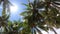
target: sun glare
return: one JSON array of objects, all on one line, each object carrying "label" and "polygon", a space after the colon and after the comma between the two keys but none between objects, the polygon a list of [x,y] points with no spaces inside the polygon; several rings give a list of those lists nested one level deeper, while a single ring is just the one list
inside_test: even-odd
[{"label": "sun glare", "polygon": [[12,5],[14,6],[10,6],[10,9],[11,13],[16,13],[18,9],[18,6],[15,4]]}]

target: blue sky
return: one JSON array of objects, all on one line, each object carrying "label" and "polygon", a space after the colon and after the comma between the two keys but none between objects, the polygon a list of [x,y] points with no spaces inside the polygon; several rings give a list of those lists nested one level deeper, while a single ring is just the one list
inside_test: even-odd
[{"label": "blue sky", "polygon": [[18,8],[17,12],[13,14],[12,12],[10,19],[11,21],[16,20],[18,20],[22,18],[19,14],[25,10],[22,10],[26,7],[25,6],[21,4],[24,3],[26,4],[28,2],[25,0],[17,0],[19,1],[15,0],[10,0],[11,3],[13,4],[13,3],[17,5],[18,7]]}]

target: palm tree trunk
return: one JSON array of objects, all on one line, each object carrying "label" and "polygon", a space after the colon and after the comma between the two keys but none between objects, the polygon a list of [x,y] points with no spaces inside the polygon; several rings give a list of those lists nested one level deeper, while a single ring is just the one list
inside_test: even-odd
[{"label": "palm tree trunk", "polygon": [[49,27],[53,30],[51,31],[55,31],[53,32],[56,34],[58,33],[52,28],[54,27]]},{"label": "palm tree trunk", "polygon": [[33,30],[34,32],[32,33],[36,34],[36,32],[37,31]]},{"label": "palm tree trunk", "polygon": [[39,29],[35,27],[35,28],[38,32],[39,34],[43,34],[42,33]]},{"label": "palm tree trunk", "polygon": [[33,28],[33,33],[36,34],[36,31],[34,27]]}]

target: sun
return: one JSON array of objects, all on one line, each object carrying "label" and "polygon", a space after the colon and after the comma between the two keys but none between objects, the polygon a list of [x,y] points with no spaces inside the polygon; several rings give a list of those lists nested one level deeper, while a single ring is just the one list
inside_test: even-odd
[{"label": "sun", "polygon": [[15,4],[12,5],[14,6],[10,6],[10,9],[11,13],[16,13],[18,9],[18,6]]}]

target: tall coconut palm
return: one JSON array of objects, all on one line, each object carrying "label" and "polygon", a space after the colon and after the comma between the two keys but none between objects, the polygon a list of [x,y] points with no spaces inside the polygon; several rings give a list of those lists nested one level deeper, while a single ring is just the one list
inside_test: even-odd
[{"label": "tall coconut palm", "polygon": [[[0,5],[1,3],[3,8],[2,11],[2,15],[0,19],[1,19],[0,22],[1,26],[5,27],[5,31],[7,29],[8,30],[7,26],[8,27],[7,25],[8,21],[8,20],[10,16],[10,9],[9,7],[11,3],[7,0],[0,0]],[[8,12],[9,14],[7,14]]]},{"label": "tall coconut palm", "polygon": [[[51,29],[56,33],[54,34],[57,34],[55,30],[54,31],[53,27],[59,27],[55,25],[59,25],[58,23],[56,24],[56,19],[58,18],[57,15],[58,14],[60,14],[58,10],[59,10],[59,7],[56,5],[60,5],[60,3],[57,2],[57,0],[46,0],[44,1],[40,0],[42,1],[36,0],[34,0],[33,3],[30,3],[29,1],[29,5],[23,4],[25,5],[29,8],[26,9],[28,10],[24,12],[21,14],[25,14],[22,16],[25,16],[25,18],[28,22],[29,27],[32,29],[32,28],[36,28],[37,25],[38,26],[44,30],[46,31],[47,30],[50,28]],[[46,10],[43,11],[40,11],[42,8]],[[46,28],[44,27],[45,23],[47,25]],[[40,31],[39,28],[38,31]],[[58,0],[58,1],[59,1],[60,0]],[[59,21],[58,20],[58,22],[59,22]],[[36,29],[36,30],[37,30],[38,29]]]},{"label": "tall coconut palm", "polygon": [[[42,15],[38,13],[38,9],[37,9],[38,5],[36,5],[36,0],[33,3],[30,3],[27,5],[25,3],[24,5],[26,5],[27,6],[27,11],[23,12],[22,14],[24,14],[25,17],[24,18],[27,20],[29,28],[30,27],[30,29],[32,29],[33,30],[32,32],[32,34],[36,32],[33,32],[33,31],[35,31],[35,28],[39,32],[39,34],[42,34],[41,31],[36,26],[38,26],[38,24],[37,23],[40,23],[41,24],[40,22],[41,22],[41,19],[45,18]],[[41,28],[45,26],[39,25],[42,26]],[[25,14],[24,13],[25,13]]]},{"label": "tall coconut palm", "polygon": [[[58,22],[56,25],[55,22],[56,24],[56,19],[57,17],[58,19],[57,14],[60,14],[59,11],[60,6],[59,8],[57,5],[60,5],[60,3],[55,2],[58,0],[45,0],[45,2],[41,4],[45,5],[45,12],[44,12],[40,13],[43,14],[44,13],[45,17],[44,15],[46,23],[48,27],[48,28],[52,29],[55,33],[56,34],[57,34],[55,30],[52,28],[54,27],[58,24],[59,26]],[[57,25],[57,27],[58,27],[58,26]]]},{"label": "tall coconut palm", "polygon": [[13,30],[9,30],[11,31],[8,33],[13,34],[19,34],[20,30],[21,26],[22,28],[22,23],[19,21],[14,21],[13,23],[8,26]]}]

